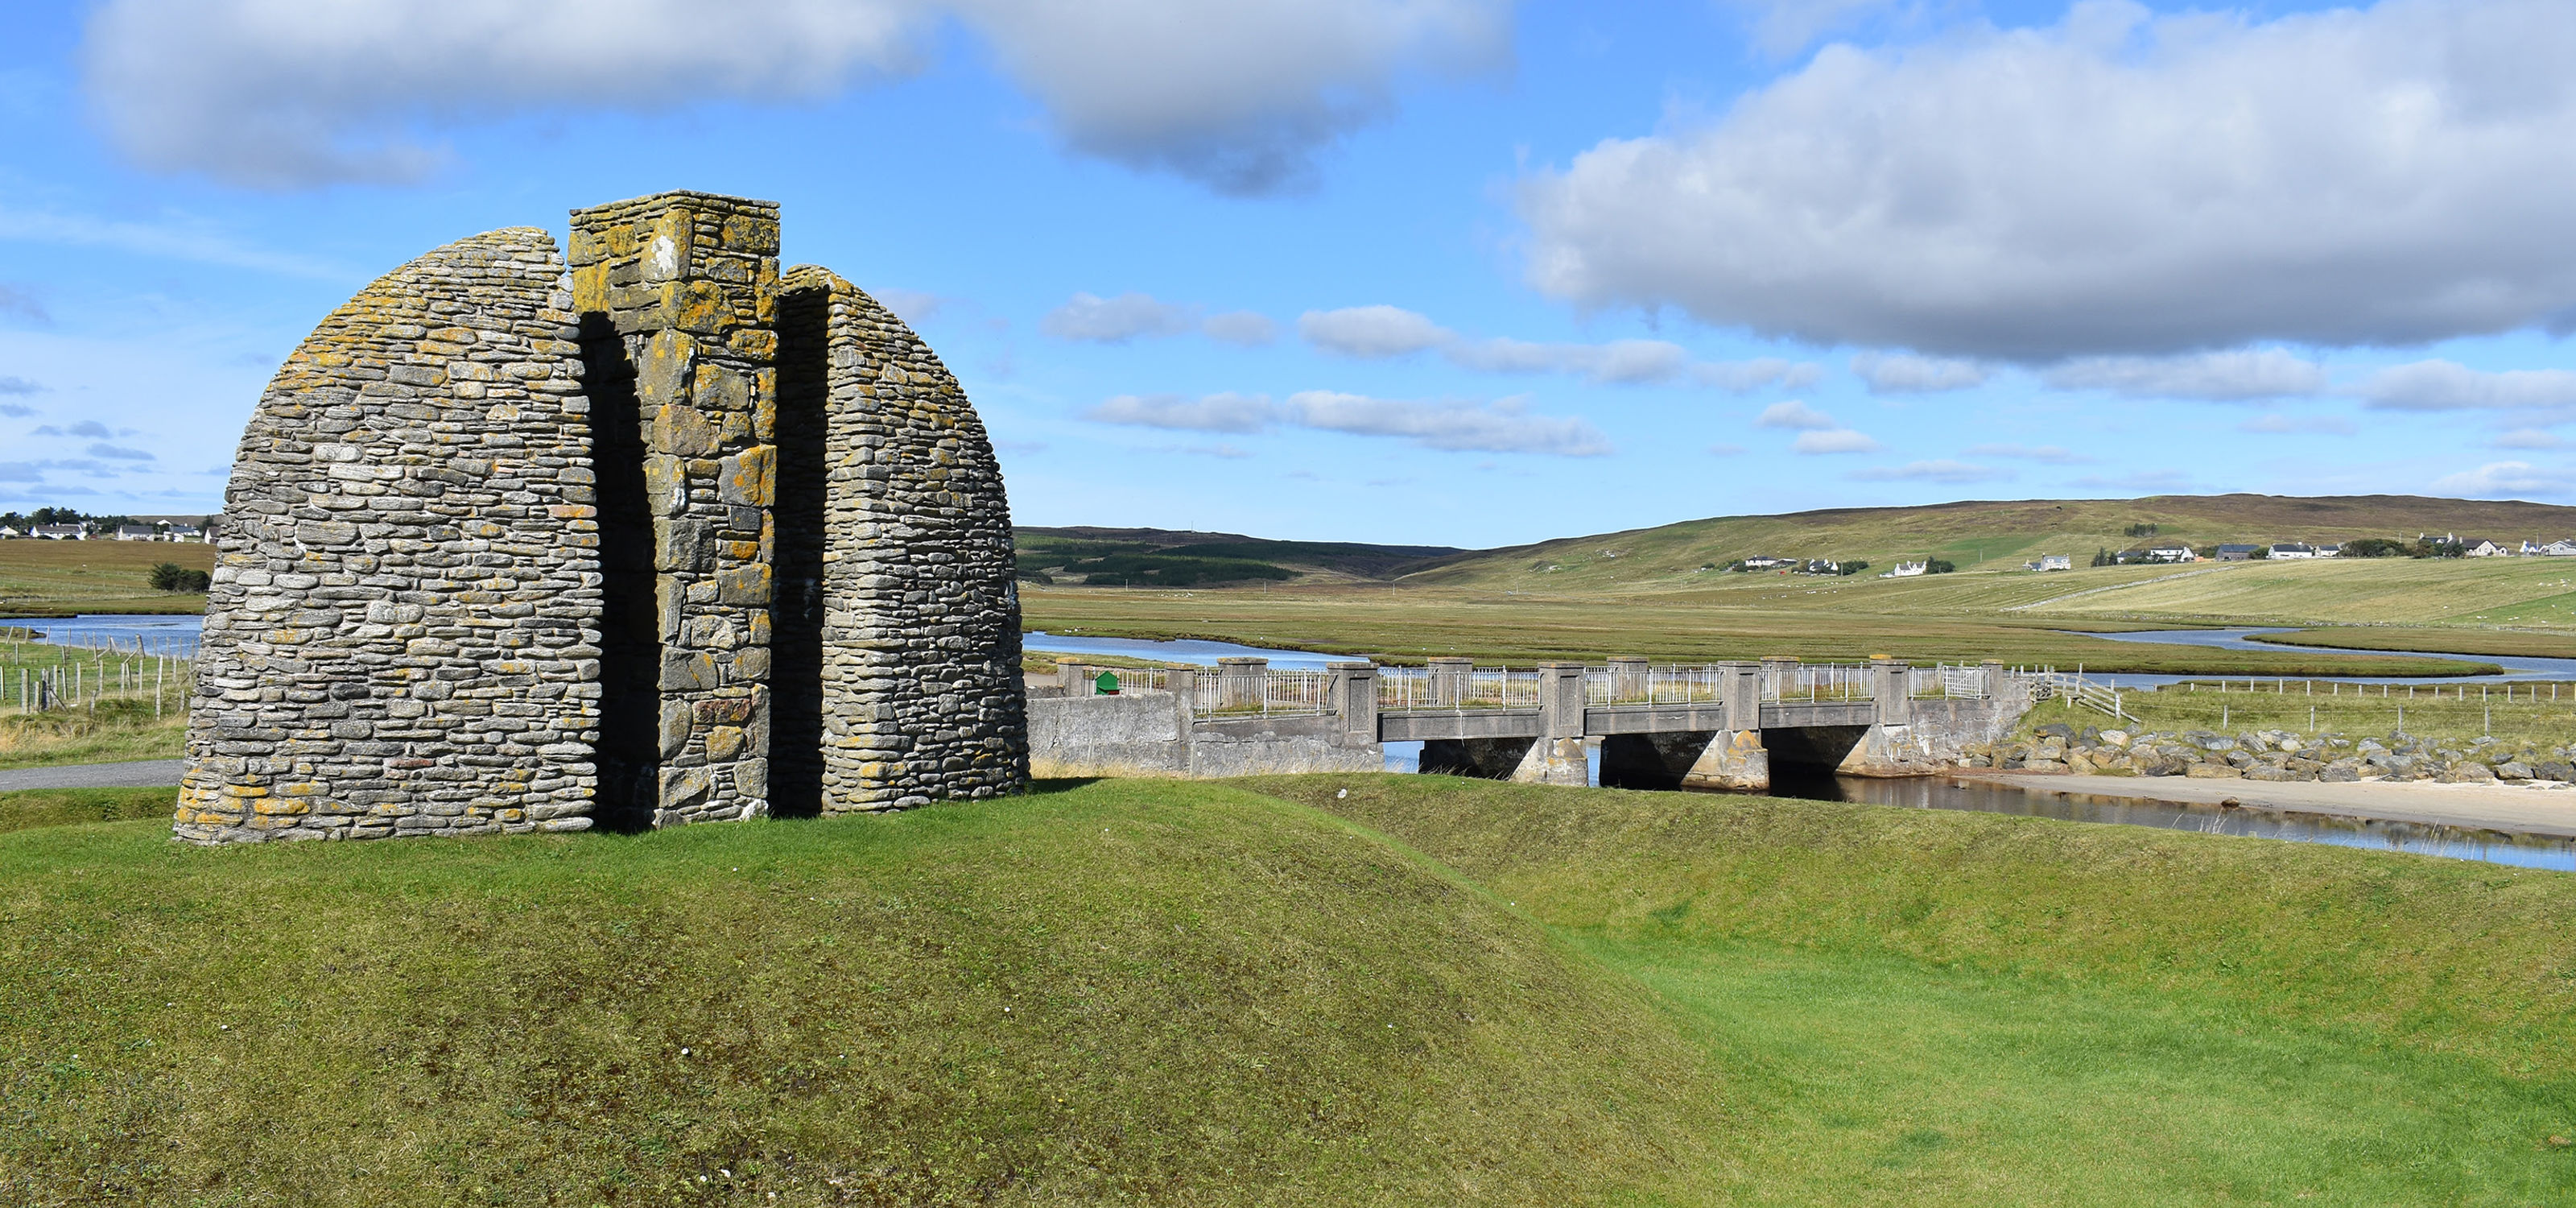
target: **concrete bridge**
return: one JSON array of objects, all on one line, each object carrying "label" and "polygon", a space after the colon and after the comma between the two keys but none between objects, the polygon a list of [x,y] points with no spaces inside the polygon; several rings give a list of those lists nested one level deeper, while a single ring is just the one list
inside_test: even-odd
[{"label": "concrete bridge", "polygon": [[[1687,666],[1657,665],[1644,658],[1617,658],[1598,666],[1567,662],[1517,669],[1476,667],[1467,659],[1435,659],[1421,669],[1343,661],[1322,670],[1273,670],[1262,659],[1225,659],[1216,667],[1108,668],[1062,663],[1057,678],[1031,682],[1032,755],[1039,775],[1122,774],[1213,776],[1285,771],[1377,770],[1387,742],[1420,741],[1422,771],[1542,783],[1585,784],[1588,745],[1598,741],[1605,786],[1764,790],[1774,758],[1865,776],[1924,775],[1956,762],[1963,747],[2005,734],[2030,704],[2036,680],[1995,663],[1917,667],[1882,658],[1859,664],[1807,664],[1784,658]],[[1115,695],[1102,695],[1097,677],[1106,669],[1117,679]]]}]

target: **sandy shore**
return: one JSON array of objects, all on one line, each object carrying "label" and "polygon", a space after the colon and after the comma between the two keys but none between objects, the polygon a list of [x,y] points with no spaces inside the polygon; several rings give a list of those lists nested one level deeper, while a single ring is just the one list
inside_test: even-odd
[{"label": "sandy shore", "polygon": [[2233,803],[2245,808],[2356,819],[2411,822],[2541,836],[2576,838],[2576,787],[2560,784],[2523,783],[2445,784],[2422,782],[2280,782],[2044,774],[1981,772],[1952,773],[1956,781],[2010,786],[2027,790],[2116,799],[2212,805]]}]

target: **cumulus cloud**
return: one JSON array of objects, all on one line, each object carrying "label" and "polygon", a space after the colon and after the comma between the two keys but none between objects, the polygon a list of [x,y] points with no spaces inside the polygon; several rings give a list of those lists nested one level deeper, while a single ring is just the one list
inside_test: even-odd
[{"label": "cumulus cloud", "polygon": [[1817,455],[1874,452],[1882,448],[1879,442],[1863,433],[1847,429],[1803,431],[1792,443],[1792,451],[1799,454]]},{"label": "cumulus cloud", "polygon": [[1111,299],[1084,292],[1076,292],[1069,301],[1042,317],[1039,328],[1047,334],[1065,339],[1101,343],[1123,343],[1140,336],[1180,335],[1197,327],[1194,308],[1160,301],[1142,292],[1128,292]]},{"label": "cumulus cloud", "polygon": [[2009,458],[2055,464],[2069,464],[2089,462],[2097,459],[2075,454],[2062,447],[2052,445],[2026,446],[2015,444],[1981,444],[1965,451],[1970,456]]},{"label": "cumulus cloud", "polygon": [[2328,384],[2323,367],[2278,349],[2244,349],[2167,357],[2108,357],[2079,359],[2053,367],[2043,376],[2048,385],[2061,389],[2101,390],[2128,396],[2228,401],[2313,395]]},{"label": "cumulus cloud", "polygon": [[2236,426],[2240,432],[2267,434],[2349,435],[2357,431],[2357,425],[2349,419],[2339,416],[2292,416],[2275,413],[2248,420]]},{"label": "cumulus cloud", "polygon": [[1264,430],[1276,419],[1276,409],[1267,395],[1219,393],[1192,400],[1169,394],[1113,396],[1085,413],[1085,418],[1098,422],[1206,432],[1246,433]]},{"label": "cumulus cloud", "polygon": [[1403,356],[1447,345],[1459,337],[1420,313],[1393,306],[1380,304],[1303,313],[1298,322],[1300,335],[1316,347],[1345,356],[1363,359],[1381,359]]},{"label": "cumulus cloud", "polygon": [[2372,375],[2358,390],[2371,408],[2425,411],[2488,409],[2562,408],[2576,406],[2576,371],[2554,370],[2479,371],[2451,361],[2434,359],[2386,368]]},{"label": "cumulus cloud", "polygon": [[1229,193],[1260,193],[1305,183],[1317,152],[1391,111],[1396,84],[1415,75],[1478,73],[1508,61],[1511,14],[1504,0],[1249,0],[1217,6],[1177,0],[1075,6],[1046,0],[814,0],[728,7],[719,21],[685,0],[383,0],[358,6],[329,0],[107,0],[91,14],[84,50],[87,89],[113,137],[135,158],[153,168],[202,172],[231,183],[268,187],[421,179],[449,157],[433,132],[460,124],[574,106],[650,112],[708,100],[804,101],[922,69],[942,21],[953,18],[982,36],[1009,75],[1038,101],[1060,138],[1076,151],[1139,168],[1173,172]]},{"label": "cumulus cloud", "polygon": [[1331,391],[1302,391],[1276,404],[1266,395],[1215,394],[1192,400],[1172,395],[1122,395],[1106,400],[1083,417],[1098,422],[1209,432],[1252,433],[1283,425],[1359,435],[1403,438],[1421,447],[1450,451],[1518,452],[1580,457],[1605,455],[1613,451],[1608,438],[1584,418],[1529,415],[1521,399],[1505,399],[1489,404],[1395,400]]},{"label": "cumulus cloud", "polygon": [[2154,15],[2127,0],[2082,0],[2052,29],[1975,29],[1950,38],[1873,50],[1837,44],[1704,126],[1606,142],[1522,183],[1520,209],[1530,229],[1529,278],[1546,293],[1588,306],[1677,306],[1706,322],[1809,340],[2041,363],[2079,356],[2165,354],[2269,340],[2336,346],[2409,342],[2576,321],[2576,166],[2564,134],[2576,121],[2576,8],[2549,0],[2402,0],[2259,20],[2242,12]]},{"label": "cumulus cloud", "polygon": [[1770,405],[1760,412],[1755,421],[1756,427],[1810,430],[1823,430],[1840,428],[1840,421],[1800,400],[1790,400]]},{"label": "cumulus cloud", "polygon": [[1309,391],[1291,395],[1285,406],[1295,422],[1307,427],[1354,434],[1403,437],[1422,447],[1455,451],[1523,452],[1575,457],[1603,456],[1614,451],[1606,436],[1584,418],[1528,416],[1515,400],[1503,400],[1487,406],[1390,400],[1329,391]]},{"label": "cumulus cloud", "polygon": [[1209,316],[1201,323],[1201,330],[1209,338],[1224,343],[1247,347],[1268,345],[1276,339],[1277,326],[1269,317],[1253,311],[1234,311]]},{"label": "cumulus cloud", "polygon": [[1850,367],[1874,393],[1930,393],[1970,388],[1984,383],[1991,374],[1986,368],[1972,361],[1923,357],[1909,354],[1864,353],[1853,357]]},{"label": "cumulus cloud", "polygon": [[2514,498],[2563,495],[2569,492],[2572,478],[2565,470],[2540,468],[2523,461],[2503,461],[2485,464],[2475,469],[2442,477],[2432,483],[2431,488],[2437,492],[2470,497],[2503,497]]},{"label": "cumulus cloud", "polygon": [[1648,385],[1682,382],[1740,393],[1776,384],[1794,388],[1813,383],[1821,375],[1816,366],[1771,357],[1737,362],[1699,362],[1682,346],[1663,340],[1622,339],[1596,343],[1540,342],[1498,337],[1471,340],[1417,312],[1385,304],[1306,312],[1299,320],[1300,335],[1320,349],[1360,359],[1388,359],[1434,350],[1459,367],[1484,373],[1569,373],[1599,384]]},{"label": "cumulus cloud", "polygon": [[1901,466],[1867,468],[1855,471],[1846,476],[1855,481],[1924,481],[1946,483],[1970,483],[2012,478],[2012,471],[1944,459],[1914,461]]}]

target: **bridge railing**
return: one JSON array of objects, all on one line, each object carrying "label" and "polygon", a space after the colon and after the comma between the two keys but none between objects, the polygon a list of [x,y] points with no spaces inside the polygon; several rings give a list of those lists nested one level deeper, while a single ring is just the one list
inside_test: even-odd
[{"label": "bridge railing", "polygon": [[1537,670],[1516,671],[1505,668],[1412,668],[1386,667],[1377,672],[1378,706],[1381,712],[1403,712],[1486,709],[1537,709],[1540,703],[1540,679]]},{"label": "bridge railing", "polygon": [[1872,668],[1866,664],[1801,664],[1767,667],[1762,676],[1762,699],[1767,702],[1780,703],[1818,701],[1857,701],[1874,699]]},{"label": "bridge railing", "polygon": [[1991,695],[1994,687],[1989,683],[1987,670],[1982,666],[1940,664],[1930,667],[1912,667],[1908,674],[1908,693],[1915,699],[1984,699]]},{"label": "bridge railing", "polygon": [[1705,703],[1721,701],[1729,669],[1716,665],[1668,665],[1639,667],[1632,665],[1585,669],[1586,705],[1592,707]]},{"label": "bridge railing", "polygon": [[1223,669],[1191,669],[1173,668],[1162,671],[1162,689],[1187,695],[1192,716],[1207,718],[1318,715],[1336,710],[1331,695],[1332,673],[1324,670],[1264,669],[1248,673]]}]

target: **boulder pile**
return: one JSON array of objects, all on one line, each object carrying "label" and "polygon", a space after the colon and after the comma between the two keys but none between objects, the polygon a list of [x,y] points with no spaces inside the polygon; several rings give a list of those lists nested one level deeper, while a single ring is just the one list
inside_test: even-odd
[{"label": "boulder pile", "polygon": [[2258,781],[2343,781],[2378,780],[2465,783],[2500,781],[2576,781],[2576,747],[2544,747],[2491,738],[2457,741],[2402,735],[2355,738],[2264,729],[2231,735],[2205,730],[2137,732],[2053,723],[2004,741],[1970,747],[1958,766],[2067,774],[2240,778]]}]

